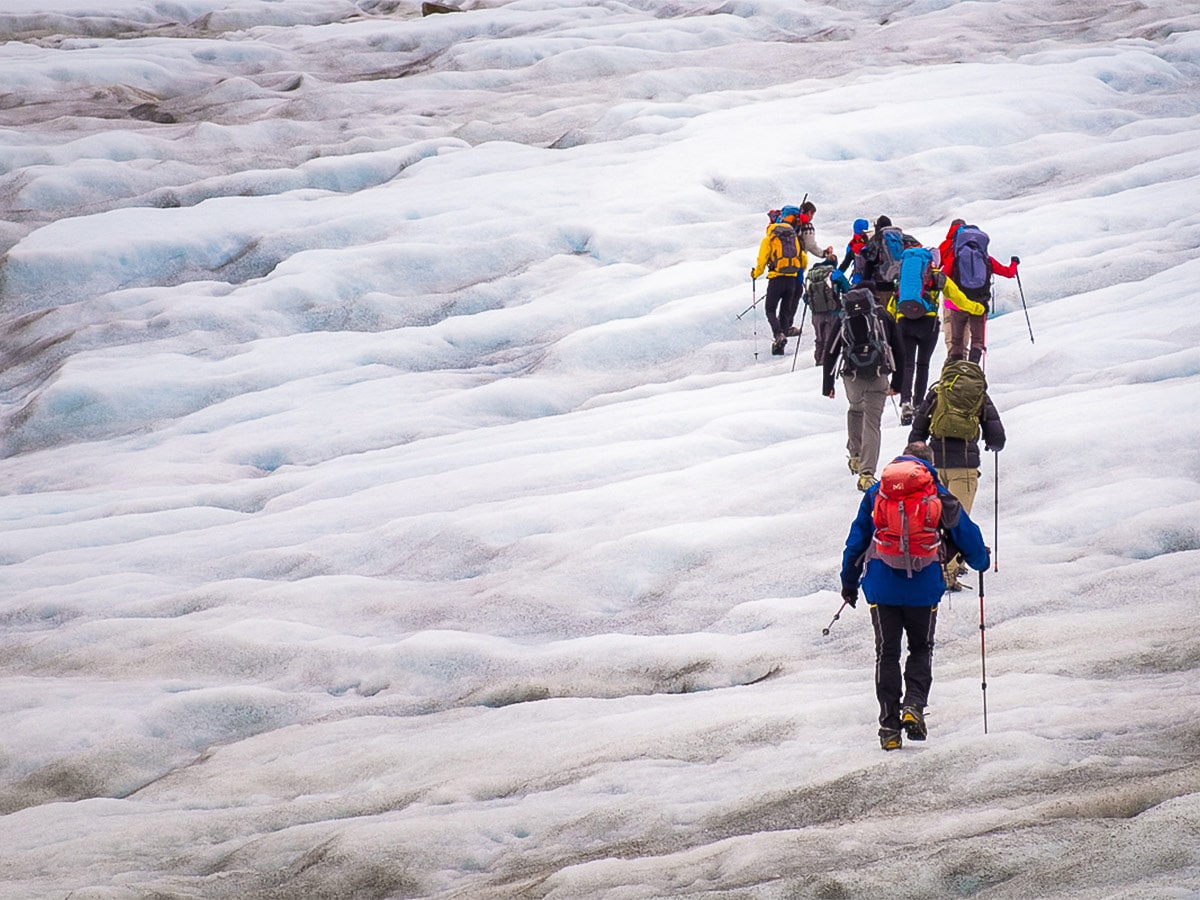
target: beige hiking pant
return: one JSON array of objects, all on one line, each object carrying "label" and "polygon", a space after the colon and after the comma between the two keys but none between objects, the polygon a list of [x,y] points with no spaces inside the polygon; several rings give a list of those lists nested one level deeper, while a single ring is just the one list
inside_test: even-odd
[{"label": "beige hiking pant", "polygon": [[977,491],[980,473],[978,469],[966,468],[944,468],[937,471],[943,484],[959,501],[964,511],[970,514]]}]

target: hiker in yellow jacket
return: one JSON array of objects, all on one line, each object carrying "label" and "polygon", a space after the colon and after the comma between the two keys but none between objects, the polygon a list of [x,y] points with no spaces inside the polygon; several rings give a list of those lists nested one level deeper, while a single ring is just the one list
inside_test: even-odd
[{"label": "hiker in yellow jacket", "polygon": [[799,242],[797,230],[800,214],[799,207],[785,206],[769,226],[760,246],[756,264],[751,270],[752,281],[766,272],[768,281],[764,304],[766,316],[773,333],[772,355],[784,355],[788,336],[795,336],[799,333],[793,324],[800,296],[800,277],[807,265],[807,257]]}]

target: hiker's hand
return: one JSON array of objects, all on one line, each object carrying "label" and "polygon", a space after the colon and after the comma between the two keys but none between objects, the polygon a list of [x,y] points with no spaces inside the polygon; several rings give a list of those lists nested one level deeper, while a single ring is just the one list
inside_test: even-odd
[{"label": "hiker's hand", "polygon": [[901,393],[895,389],[889,388],[889,389],[886,395],[890,397],[897,396]]},{"label": "hiker's hand", "polygon": [[1019,257],[1015,256],[1011,256],[1011,263],[1014,265],[1019,265],[1020,261]]},{"label": "hiker's hand", "polygon": [[856,607],[858,596],[858,590],[855,588],[843,588],[841,595],[847,605],[849,605],[852,609]]},{"label": "hiker's hand", "polygon": [[757,276],[757,274],[754,268],[751,268],[750,272],[750,276],[752,280],[756,280]]},{"label": "hiker's hand", "polygon": [[830,399],[834,399],[835,397],[835,390],[830,390],[826,396]]}]

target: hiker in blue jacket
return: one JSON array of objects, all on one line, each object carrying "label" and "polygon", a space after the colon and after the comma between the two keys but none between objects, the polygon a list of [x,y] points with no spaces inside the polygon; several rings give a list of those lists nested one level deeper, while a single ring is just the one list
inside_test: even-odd
[{"label": "hiker in blue jacket", "polygon": [[[937,607],[946,589],[941,566],[936,561],[919,569],[894,567],[877,555],[876,529],[873,515],[882,485],[875,484],[865,492],[846,541],[841,568],[842,597],[851,608],[856,605],[860,585],[869,604],[875,636],[876,663],[875,674],[877,699],[879,703],[879,737],[884,750],[900,749],[902,727],[912,741],[926,739],[924,713],[932,680],[932,661]],[[971,567],[982,572],[989,564],[989,553],[979,528],[962,509],[957,499],[938,480],[928,445],[914,441],[896,461],[916,461],[931,473],[941,507],[939,530],[945,542],[952,543]],[[906,638],[908,653],[902,676],[900,664],[902,638]]]}]

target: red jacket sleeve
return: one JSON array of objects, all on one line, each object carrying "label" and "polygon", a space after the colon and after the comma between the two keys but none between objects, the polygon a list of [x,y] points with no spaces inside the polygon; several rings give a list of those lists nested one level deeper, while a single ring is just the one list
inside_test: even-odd
[{"label": "red jacket sleeve", "polygon": [[996,274],[1008,278],[1015,278],[1017,271],[1017,264],[1013,263],[1006,265],[1002,264],[995,259],[989,256],[989,260],[991,265],[992,271]]}]

